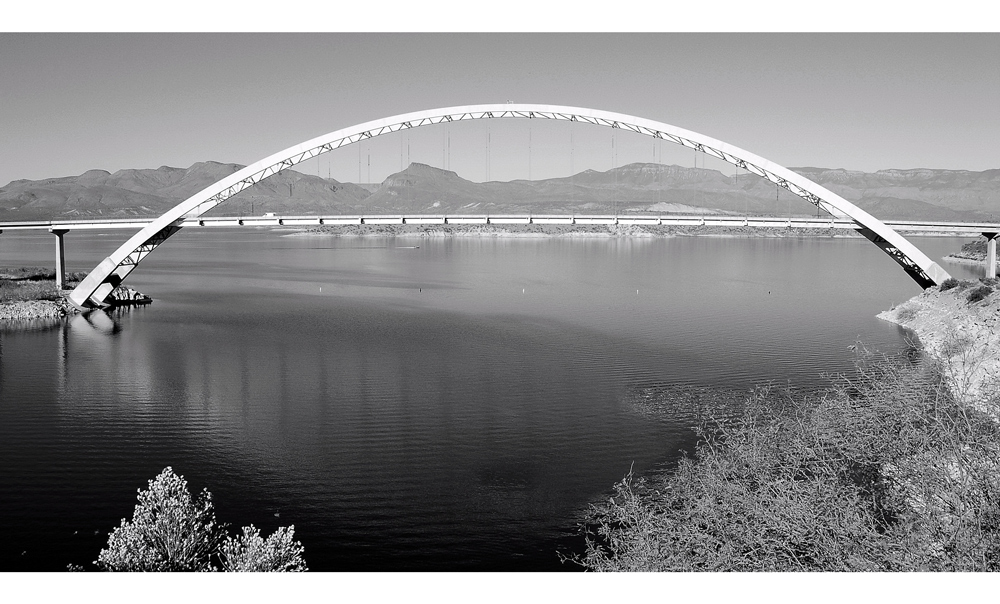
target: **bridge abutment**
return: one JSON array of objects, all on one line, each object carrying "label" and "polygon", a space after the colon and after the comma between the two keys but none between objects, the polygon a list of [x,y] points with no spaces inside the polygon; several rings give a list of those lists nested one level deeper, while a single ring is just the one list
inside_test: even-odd
[{"label": "bridge abutment", "polygon": [[63,236],[69,229],[49,229],[49,232],[56,236],[56,288],[60,291],[64,290],[65,274],[65,249]]}]

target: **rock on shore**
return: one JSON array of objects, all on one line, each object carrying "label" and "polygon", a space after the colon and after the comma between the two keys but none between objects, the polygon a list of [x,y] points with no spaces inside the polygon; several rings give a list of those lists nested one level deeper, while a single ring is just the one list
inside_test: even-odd
[{"label": "rock on shore", "polygon": [[940,287],[930,288],[900,305],[879,314],[878,318],[909,328],[916,334],[925,352],[935,357],[940,361],[952,391],[958,400],[968,403],[997,416],[996,395],[1000,390],[1000,292],[996,291],[998,279],[985,279],[978,282],[950,280]]}]

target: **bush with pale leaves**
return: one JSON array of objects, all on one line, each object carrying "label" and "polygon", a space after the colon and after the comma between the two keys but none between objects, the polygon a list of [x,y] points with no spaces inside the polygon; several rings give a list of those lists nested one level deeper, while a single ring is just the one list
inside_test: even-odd
[{"label": "bush with pale leaves", "polygon": [[149,488],[139,492],[137,504],[131,521],[125,519],[110,533],[107,547],[101,550],[96,564],[105,571],[247,571],[264,572],[307,571],[303,555],[304,549],[301,543],[294,540],[294,527],[280,527],[266,541],[252,525],[243,529],[243,534],[235,539],[228,536],[225,526],[217,522],[210,492],[203,490],[197,498],[192,498],[184,478],[175,474],[169,466],[149,482]]},{"label": "bush with pale leaves", "polygon": [[295,526],[280,527],[265,540],[260,535],[258,529],[252,525],[243,528],[243,533],[235,539],[227,538],[221,549],[222,568],[226,571],[239,572],[294,572],[307,570],[302,554],[304,549],[301,543],[293,540]]}]

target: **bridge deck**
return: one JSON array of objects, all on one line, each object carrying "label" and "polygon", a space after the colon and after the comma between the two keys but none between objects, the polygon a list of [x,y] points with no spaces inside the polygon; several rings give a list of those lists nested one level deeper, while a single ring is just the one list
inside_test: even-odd
[{"label": "bridge deck", "polygon": [[[554,225],[624,225],[718,226],[725,227],[858,229],[859,225],[850,219],[838,218],[696,215],[523,215],[367,215],[247,216],[203,217],[181,220],[179,224],[184,227],[250,227],[281,226],[438,224],[445,225],[493,224],[498,225],[525,224]],[[142,229],[154,219],[109,219],[0,222],[0,230],[81,230]],[[886,225],[898,231],[917,232],[963,233],[975,234],[1000,232],[1000,223],[973,223],[918,221],[884,221]]]}]

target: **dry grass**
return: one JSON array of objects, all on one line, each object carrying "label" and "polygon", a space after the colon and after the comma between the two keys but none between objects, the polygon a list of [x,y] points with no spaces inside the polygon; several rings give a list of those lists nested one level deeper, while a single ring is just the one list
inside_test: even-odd
[{"label": "dry grass", "polygon": [[14,281],[0,280],[0,302],[30,301],[33,300],[56,300],[60,297],[60,293],[56,289],[54,281]]},{"label": "dry grass", "polygon": [[897,313],[897,320],[904,323],[912,320],[918,315],[917,310],[911,307],[905,307],[900,309]]},{"label": "dry grass", "polygon": [[[45,300],[57,300],[62,296],[55,286],[55,270],[37,267],[18,267],[16,268],[0,268],[0,303],[20,301]],[[86,273],[79,272],[66,274],[65,287],[73,287],[86,276]]]},{"label": "dry grass", "polygon": [[40,267],[20,267],[6,268],[0,267],[0,280],[10,280],[14,281],[29,280],[50,280],[54,281],[56,272],[52,269],[48,269]]}]

